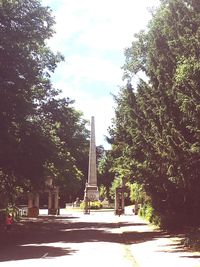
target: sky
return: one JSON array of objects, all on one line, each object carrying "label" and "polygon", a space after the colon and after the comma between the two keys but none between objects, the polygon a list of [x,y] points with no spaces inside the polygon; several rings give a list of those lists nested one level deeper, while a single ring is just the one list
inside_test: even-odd
[{"label": "sky", "polygon": [[109,135],[107,130],[114,116],[114,102],[113,95],[117,95],[120,87],[124,84],[122,79],[123,73],[122,67],[125,62],[124,50],[129,47],[134,39],[134,34],[145,28],[151,17],[150,8],[155,7],[159,4],[159,0],[72,0],[42,0],[42,4],[50,7],[56,22],[55,27],[56,34],[49,40],[48,45],[55,52],[59,52],[65,57],[65,61],[59,64],[55,72],[52,76],[52,82],[54,87],[62,90],[62,96],[75,100],[74,107],[78,110],[82,111],[85,119],[90,120],[93,115],[95,118],[95,123],[96,145],[103,145],[105,149],[110,147],[105,140],[105,136]]}]

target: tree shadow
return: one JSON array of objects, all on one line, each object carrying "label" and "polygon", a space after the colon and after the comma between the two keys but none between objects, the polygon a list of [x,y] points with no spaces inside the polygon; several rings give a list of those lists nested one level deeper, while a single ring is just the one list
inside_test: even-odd
[{"label": "tree shadow", "polygon": [[122,222],[119,223],[120,227],[133,226],[146,226],[149,224],[145,223],[135,223],[125,222],[121,223]]},{"label": "tree shadow", "polygon": [[0,262],[7,261],[11,261],[31,259],[45,258],[49,258],[62,256],[71,255],[77,251],[73,250],[68,247],[64,248],[58,247],[38,245],[37,247],[34,243],[34,245],[22,246],[24,245],[17,245],[13,247],[9,251],[4,249],[0,254]]},{"label": "tree shadow", "polygon": [[153,231],[142,232],[134,231],[129,231],[122,233],[122,237],[125,243],[130,245],[133,244],[138,243],[142,243],[147,241],[154,240],[160,238],[166,238],[169,236],[163,231],[164,232],[160,231],[157,232]]},{"label": "tree shadow", "polygon": [[[178,231],[175,235],[173,231],[171,234],[168,231],[168,236],[172,238],[176,238],[173,243],[166,244],[162,245],[160,245],[158,246],[162,249],[158,250],[157,251],[157,252],[174,253],[187,253],[184,255],[178,256],[181,258],[200,258],[200,255],[197,255],[191,254],[196,251],[192,251],[191,250],[191,249],[186,246],[185,245],[183,241],[184,237],[184,234],[179,232]],[[200,253],[197,250],[196,252]]]},{"label": "tree shadow", "polygon": [[48,257],[57,257],[71,255],[78,251],[69,247],[74,243],[103,242],[126,244],[132,244],[144,242],[162,237],[168,237],[165,232],[157,231],[140,232],[134,231],[126,232],[122,233],[118,231],[119,227],[136,226],[146,225],[143,223],[135,223],[119,222],[121,223],[89,222],[73,221],[74,218],[78,218],[72,216],[58,217],[44,216],[43,218],[33,219],[34,220],[26,219],[15,225],[10,233],[1,232],[0,255],[0,262],[5,261],[41,258],[44,254]]},{"label": "tree shadow", "polygon": [[200,259],[200,256],[196,255],[192,255],[190,256],[179,256],[182,258],[187,258]]}]

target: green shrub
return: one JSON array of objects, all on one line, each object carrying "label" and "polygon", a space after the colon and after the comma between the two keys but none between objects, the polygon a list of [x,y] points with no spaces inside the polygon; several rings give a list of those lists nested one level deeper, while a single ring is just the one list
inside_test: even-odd
[{"label": "green shrub", "polygon": [[192,249],[192,250],[199,251],[200,251],[200,228],[191,228],[189,231],[189,232],[186,237],[183,241],[183,244],[188,247]]},{"label": "green shrub", "polygon": [[185,216],[184,214],[180,212],[171,211],[165,210],[167,211],[161,213],[159,217],[160,217],[160,224],[161,228],[167,229],[170,230],[180,229],[180,226],[184,226]]},{"label": "green shrub", "polygon": [[154,209],[150,203],[146,203],[142,205],[139,210],[139,215],[144,218],[151,223],[153,223],[155,225],[160,226],[161,224],[161,220],[158,214],[157,215]]},{"label": "green shrub", "polygon": [[[102,203],[99,201],[90,201],[89,204],[90,209],[94,209],[95,210],[103,208],[102,207]],[[85,202],[84,201],[80,204],[80,208],[84,209],[85,207]]]}]

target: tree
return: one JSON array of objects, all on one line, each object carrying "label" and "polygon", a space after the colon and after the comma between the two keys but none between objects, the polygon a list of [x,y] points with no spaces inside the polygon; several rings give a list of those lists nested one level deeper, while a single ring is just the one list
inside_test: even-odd
[{"label": "tree", "polygon": [[[136,35],[131,47],[125,51],[126,61],[124,66],[125,78],[129,80],[133,79],[134,75],[142,71],[148,77],[147,81],[140,80],[135,94],[129,85],[122,90],[117,100],[117,106],[115,116],[115,124],[111,131],[113,154],[115,154],[115,169],[122,170],[129,175],[129,179],[141,183],[146,193],[150,196],[153,207],[165,224],[183,223],[200,223],[196,213],[199,208],[199,182],[199,126],[199,62],[199,17],[200,6],[197,1],[187,0],[163,0],[161,5],[154,14],[146,32],[142,32]],[[171,217],[174,222],[170,221]]]},{"label": "tree", "polygon": [[112,171],[112,167],[113,159],[109,150],[105,150],[98,164],[98,183],[100,186],[102,193],[103,196],[107,198],[110,198],[110,194],[109,193],[112,183],[112,182],[114,179],[114,172]]},{"label": "tree", "polygon": [[43,114],[41,124],[44,123],[44,132],[46,129],[46,136],[50,133],[50,137],[56,145],[56,148],[51,156],[49,164],[50,168],[47,168],[47,175],[54,177],[56,184],[60,186],[61,195],[65,195],[65,201],[78,197],[79,197],[83,194],[88,168],[89,140],[89,132],[86,127],[87,121],[82,118],[82,113],[76,110],[71,105],[75,102],[68,99],[53,99],[43,105]]},{"label": "tree", "polygon": [[56,91],[52,88],[49,78],[49,72],[54,70],[57,64],[62,58],[59,54],[55,55],[46,47],[45,40],[51,37],[53,33],[53,28],[54,21],[48,8],[42,7],[39,1],[10,1],[2,0],[0,3],[0,32],[1,36],[0,45],[0,117],[1,125],[0,136],[1,148],[0,157],[1,177],[3,186],[7,192],[11,191],[18,184],[23,184],[27,176],[33,182],[39,182],[39,178],[43,177],[43,167],[44,161],[48,153],[48,141],[44,136],[37,119],[40,105],[42,101],[46,101],[47,98],[55,95]]},{"label": "tree", "polygon": [[51,174],[60,178],[55,182],[59,184],[64,181],[70,183],[70,181],[78,181],[83,175],[86,169],[85,164],[86,147],[88,135],[82,115],[72,107],[73,102],[68,99],[59,99],[59,91],[53,88],[51,83],[50,76],[60,61],[65,59],[59,53],[53,54],[46,44],[46,40],[52,37],[53,33],[54,19],[49,8],[41,6],[40,1],[36,0],[19,1],[1,0],[0,5],[0,111],[0,144],[1,148],[0,155],[0,193],[5,193],[9,200],[12,202],[15,195],[21,192],[21,189],[28,190],[38,190],[44,187],[44,176]]}]

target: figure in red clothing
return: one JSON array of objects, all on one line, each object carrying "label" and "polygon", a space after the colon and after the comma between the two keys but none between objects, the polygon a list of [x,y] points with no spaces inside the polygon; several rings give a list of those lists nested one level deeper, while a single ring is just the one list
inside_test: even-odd
[{"label": "figure in red clothing", "polygon": [[6,230],[9,231],[10,231],[12,227],[13,219],[11,214],[8,214],[6,218]]}]

